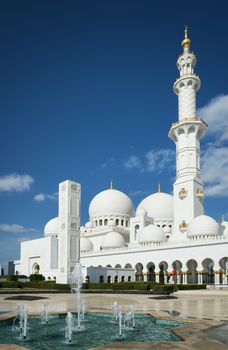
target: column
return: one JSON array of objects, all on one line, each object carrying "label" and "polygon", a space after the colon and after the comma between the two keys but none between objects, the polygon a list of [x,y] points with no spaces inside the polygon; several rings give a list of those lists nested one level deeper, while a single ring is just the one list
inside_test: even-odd
[{"label": "column", "polygon": [[158,284],[159,282],[159,274],[160,272],[159,271],[155,271],[155,280]]}]

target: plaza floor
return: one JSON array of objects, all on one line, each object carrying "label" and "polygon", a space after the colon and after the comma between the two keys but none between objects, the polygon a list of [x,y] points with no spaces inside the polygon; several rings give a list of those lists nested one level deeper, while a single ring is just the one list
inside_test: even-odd
[{"label": "plaza floor", "polygon": [[[115,343],[97,348],[98,350],[111,349],[176,349],[188,349],[219,350],[228,349],[228,334],[226,338],[228,326],[228,290],[201,290],[197,291],[184,291],[175,293],[176,299],[171,299],[157,300],[155,295],[141,295],[127,294],[123,295],[117,294],[82,294],[90,311],[106,312],[110,312],[114,301],[123,306],[133,305],[136,312],[145,313],[150,314],[158,318],[167,319],[183,320],[189,322],[185,326],[175,329],[175,332],[184,340],[175,344],[170,342],[154,343]],[[75,310],[75,295],[71,294],[39,294],[39,296],[48,298],[49,313],[61,313]],[[21,301],[9,300],[5,300],[9,295],[0,294],[0,320],[12,316],[16,311],[16,307]],[[40,314],[44,300],[40,300],[26,301],[23,300],[23,304],[28,308],[30,314]],[[23,348],[13,345],[7,345],[1,344],[0,350],[18,350]]]}]

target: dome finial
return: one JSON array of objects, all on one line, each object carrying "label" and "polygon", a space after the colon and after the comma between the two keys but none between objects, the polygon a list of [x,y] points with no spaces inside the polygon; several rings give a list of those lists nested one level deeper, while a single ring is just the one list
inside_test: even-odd
[{"label": "dome finial", "polygon": [[111,178],[110,183],[110,189],[113,189],[113,180]]},{"label": "dome finial", "polygon": [[224,217],[224,213],[221,217],[221,223],[223,223],[225,219]]},{"label": "dome finial", "polygon": [[158,184],[158,188],[157,192],[160,193],[161,191],[160,181]]},{"label": "dome finial", "polygon": [[188,27],[189,26],[185,25],[184,34],[184,38],[181,44],[184,50],[186,47],[188,50],[191,44],[191,41],[188,37]]},{"label": "dome finial", "polygon": [[185,39],[189,38],[188,37],[188,27],[189,26],[185,25],[184,33],[185,35]]}]

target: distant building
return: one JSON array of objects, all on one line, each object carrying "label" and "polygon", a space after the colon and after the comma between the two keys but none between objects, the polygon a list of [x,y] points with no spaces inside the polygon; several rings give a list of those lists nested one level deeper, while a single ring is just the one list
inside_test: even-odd
[{"label": "distant building", "polygon": [[15,271],[14,265],[14,261],[9,261],[8,264],[8,273],[6,274],[10,275],[14,275]]},{"label": "distant building", "polygon": [[0,265],[0,276],[4,276],[4,269],[2,265]]}]

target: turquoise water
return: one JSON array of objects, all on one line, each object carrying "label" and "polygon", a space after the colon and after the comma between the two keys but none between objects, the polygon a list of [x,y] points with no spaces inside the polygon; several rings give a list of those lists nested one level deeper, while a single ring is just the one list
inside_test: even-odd
[{"label": "turquoise water", "polygon": [[[151,341],[180,341],[180,338],[170,331],[170,328],[178,327],[183,324],[173,321],[168,321],[158,320],[158,322],[150,316],[144,315],[135,315],[135,329],[129,328],[123,329],[123,334],[121,338],[118,337],[118,325],[114,322],[111,314],[87,313],[85,320],[82,324],[82,330],[73,332],[72,343],[66,345],[65,338],[65,316],[52,316],[47,325],[41,323],[40,317],[30,317],[28,320],[28,337],[24,340],[20,339],[18,335],[12,331],[12,319],[0,322],[0,343],[12,343],[20,345],[32,350],[66,350],[75,349],[86,350],[98,346],[113,342],[117,342],[134,341],[138,342]],[[76,325],[76,317],[75,322]]]}]

